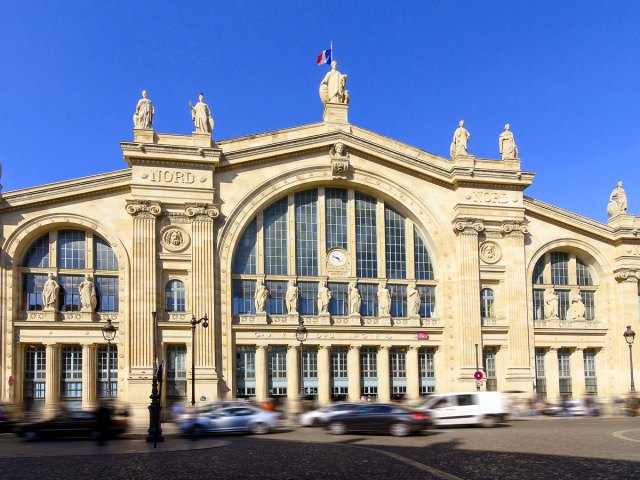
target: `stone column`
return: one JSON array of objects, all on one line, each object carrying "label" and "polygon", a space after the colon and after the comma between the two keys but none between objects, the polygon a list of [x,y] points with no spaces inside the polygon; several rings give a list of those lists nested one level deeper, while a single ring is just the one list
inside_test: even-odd
[{"label": "stone column", "polygon": [[380,346],[378,351],[377,360],[378,396],[378,401],[387,402],[391,400],[390,369],[389,346]]},{"label": "stone column", "polygon": [[192,220],[192,235],[191,244],[192,260],[191,264],[192,272],[191,312],[199,319],[206,314],[209,319],[209,327],[200,329],[195,334],[195,360],[196,376],[201,390],[208,398],[217,399],[218,395],[217,385],[218,379],[216,368],[216,348],[215,341],[216,335],[221,327],[219,319],[215,318],[214,249],[215,242],[214,233],[214,219],[218,217],[220,211],[216,205],[195,204],[185,207],[185,214]]},{"label": "stone column", "polygon": [[8,399],[15,405],[23,405],[24,399],[24,368],[25,344],[18,342],[16,344],[13,374],[14,380],[14,387],[8,387]]},{"label": "stone column", "polygon": [[453,334],[458,340],[461,352],[461,363],[460,378],[472,387],[473,381],[473,374],[475,370],[475,344],[482,345],[481,332],[480,303],[480,292],[478,254],[478,233],[484,230],[484,224],[480,221],[472,219],[460,219],[455,224],[455,230],[458,235],[459,288],[460,294],[458,305],[458,317],[455,323],[456,327]]},{"label": "stone column", "polygon": [[317,359],[318,363],[318,401],[321,406],[331,403],[331,370],[330,347],[321,344],[318,348],[318,355]]},{"label": "stone column", "polygon": [[[636,340],[633,345],[632,349],[634,372],[634,380],[636,391],[640,391],[640,345],[638,341],[640,337],[640,320],[638,310],[638,283],[640,279],[640,270],[633,270],[625,268],[615,271],[615,277],[618,282],[617,302],[619,306],[617,318],[612,318],[608,326],[612,339],[608,345],[611,351],[608,355],[611,359],[610,365],[620,365],[620,374],[615,376],[610,394],[627,394],[630,390],[630,366],[628,345],[623,337],[627,325],[631,325],[632,329],[636,332]],[[596,303],[596,320],[601,316],[602,306]],[[598,374],[598,381],[603,377]]]},{"label": "stone column", "polygon": [[407,398],[410,400],[416,400],[420,398],[420,385],[419,358],[418,353],[419,355],[418,347],[412,346],[408,348],[406,355],[406,364],[407,386]]},{"label": "stone column", "polygon": [[82,345],[82,409],[88,409],[93,408],[96,402],[97,396],[97,375],[96,352],[96,346],[92,344]]},{"label": "stone column", "polygon": [[558,352],[557,348],[551,348],[546,351],[545,358],[545,373],[547,392],[547,400],[554,402],[559,399],[559,381],[558,358]]},{"label": "stone column", "polygon": [[299,401],[300,389],[300,373],[299,368],[300,356],[299,345],[289,345],[287,351],[287,396],[288,410],[293,413],[299,413],[301,405]]},{"label": "stone column", "polygon": [[263,345],[258,345],[256,348],[255,366],[256,370],[256,400],[259,402],[263,402],[267,400],[268,396],[268,382],[267,359],[267,347]]},{"label": "stone column", "polygon": [[349,401],[355,402],[360,401],[361,397],[360,372],[360,346],[355,346],[351,345],[347,354],[348,384],[348,391]]},{"label": "stone column", "polygon": [[579,347],[572,350],[570,361],[572,392],[572,397],[577,400],[582,398],[586,395],[584,364],[584,349]]},{"label": "stone column", "polygon": [[45,391],[45,406],[52,408],[56,407],[60,400],[60,384],[61,380],[60,375],[60,346],[57,344],[46,344],[46,368]]},{"label": "stone column", "polygon": [[[434,348],[434,353],[435,386],[435,392],[449,391],[453,388],[452,379],[448,372],[447,366],[445,362],[445,352],[443,348]],[[454,371],[452,367],[450,371]],[[475,388],[474,384],[473,388]]]},{"label": "stone column", "polygon": [[534,354],[528,347],[532,342],[528,340],[533,337],[533,323],[528,321],[529,313],[527,302],[527,292],[526,263],[524,243],[525,236],[528,232],[527,226],[519,222],[510,222],[502,224],[502,231],[504,235],[504,252],[502,261],[506,266],[505,279],[507,298],[507,316],[509,324],[509,351],[502,357],[505,376],[498,379],[500,384],[503,378],[507,381],[499,387],[508,390],[521,390],[529,393],[535,377],[531,362]]},{"label": "stone column", "polygon": [[[133,218],[133,247],[132,252],[131,291],[136,293],[132,295],[131,310],[129,354],[129,362],[132,375],[140,376],[144,375],[152,378],[154,326],[151,312],[156,310],[157,306],[156,295],[157,286],[156,279],[156,219],[161,213],[161,207],[158,202],[140,201],[128,201],[126,210]],[[148,391],[148,386],[144,384],[144,392]]]}]

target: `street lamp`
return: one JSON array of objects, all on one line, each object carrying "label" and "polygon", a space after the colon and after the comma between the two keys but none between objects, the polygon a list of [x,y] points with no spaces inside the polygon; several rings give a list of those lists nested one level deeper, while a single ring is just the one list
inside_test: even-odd
[{"label": "street lamp", "polygon": [[623,335],[629,347],[630,363],[630,370],[631,386],[630,391],[635,393],[635,388],[633,371],[632,350],[632,345],[634,341],[635,337],[635,332],[631,328],[631,326],[627,326],[627,328]]},{"label": "street lamp", "polygon": [[192,391],[191,405],[194,406],[196,402],[195,401],[195,329],[196,325],[202,323],[203,327],[207,328],[209,324],[207,313],[201,318],[197,320],[193,314],[190,322],[192,330]]},{"label": "street lamp", "polygon": [[300,344],[299,348],[300,352],[299,380],[300,382],[299,391],[300,413],[302,413],[302,401],[304,397],[304,366],[303,347],[303,343],[307,338],[308,332],[301,319],[296,330],[296,338]]},{"label": "street lamp", "polygon": [[102,333],[103,337],[107,342],[107,388],[106,393],[109,398],[112,396],[111,381],[111,374],[110,349],[111,342],[115,339],[116,333],[116,329],[112,322],[111,318],[107,318],[107,323],[102,329]]}]

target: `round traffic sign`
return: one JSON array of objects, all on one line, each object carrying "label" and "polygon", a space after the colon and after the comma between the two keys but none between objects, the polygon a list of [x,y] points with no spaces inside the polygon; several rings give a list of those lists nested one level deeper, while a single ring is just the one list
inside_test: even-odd
[{"label": "round traffic sign", "polygon": [[474,374],[474,378],[477,380],[481,380],[483,377],[483,372],[481,371],[476,371]]}]

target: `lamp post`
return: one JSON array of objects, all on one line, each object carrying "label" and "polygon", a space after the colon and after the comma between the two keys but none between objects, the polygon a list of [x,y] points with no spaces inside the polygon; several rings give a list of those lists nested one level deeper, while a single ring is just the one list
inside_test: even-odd
[{"label": "lamp post", "polygon": [[111,398],[112,394],[111,381],[111,373],[110,350],[111,350],[110,346],[111,342],[115,339],[116,333],[116,329],[112,322],[111,318],[107,318],[107,322],[102,331],[103,338],[107,341],[107,386],[106,393],[108,398]]},{"label": "lamp post", "polygon": [[635,332],[631,328],[631,326],[627,326],[627,328],[623,335],[629,347],[630,363],[630,377],[631,381],[630,390],[631,392],[635,392],[634,376],[633,371],[632,349],[632,345],[634,341],[635,337]]},{"label": "lamp post", "polygon": [[[150,396],[151,402],[148,408],[150,412],[148,434],[146,438],[146,443],[153,443],[155,449],[157,442],[163,442],[164,438],[162,434],[161,419],[161,413],[162,409],[161,402],[161,391],[159,391],[158,384],[162,380],[158,378],[158,373],[162,371],[158,366],[158,359],[156,355],[157,341],[157,313],[155,311],[151,312],[153,325],[152,336],[153,345],[152,350],[152,391]],[[159,365],[163,365],[162,361]]]},{"label": "lamp post", "polygon": [[308,332],[301,319],[298,326],[296,330],[296,338],[299,343],[299,353],[300,357],[299,368],[299,380],[300,384],[299,389],[299,397],[300,413],[302,413],[302,401],[304,397],[304,366],[303,347],[303,343],[307,338]]},{"label": "lamp post", "polygon": [[203,317],[197,320],[193,314],[190,324],[191,322],[192,334],[192,386],[191,405],[194,406],[196,402],[195,401],[195,331],[196,325],[202,323],[203,327],[206,328],[208,327],[208,317],[206,313]]}]

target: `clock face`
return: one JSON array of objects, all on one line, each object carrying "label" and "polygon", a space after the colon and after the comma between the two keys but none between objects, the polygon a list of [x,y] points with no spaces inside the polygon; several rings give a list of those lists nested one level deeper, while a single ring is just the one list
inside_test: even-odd
[{"label": "clock face", "polygon": [[328,257],[329,263],[333,266],[339,267],[345,265],[347,260],[347,256],[345,252],[341,250],[333,250],[329,252],[329,259]]}]

